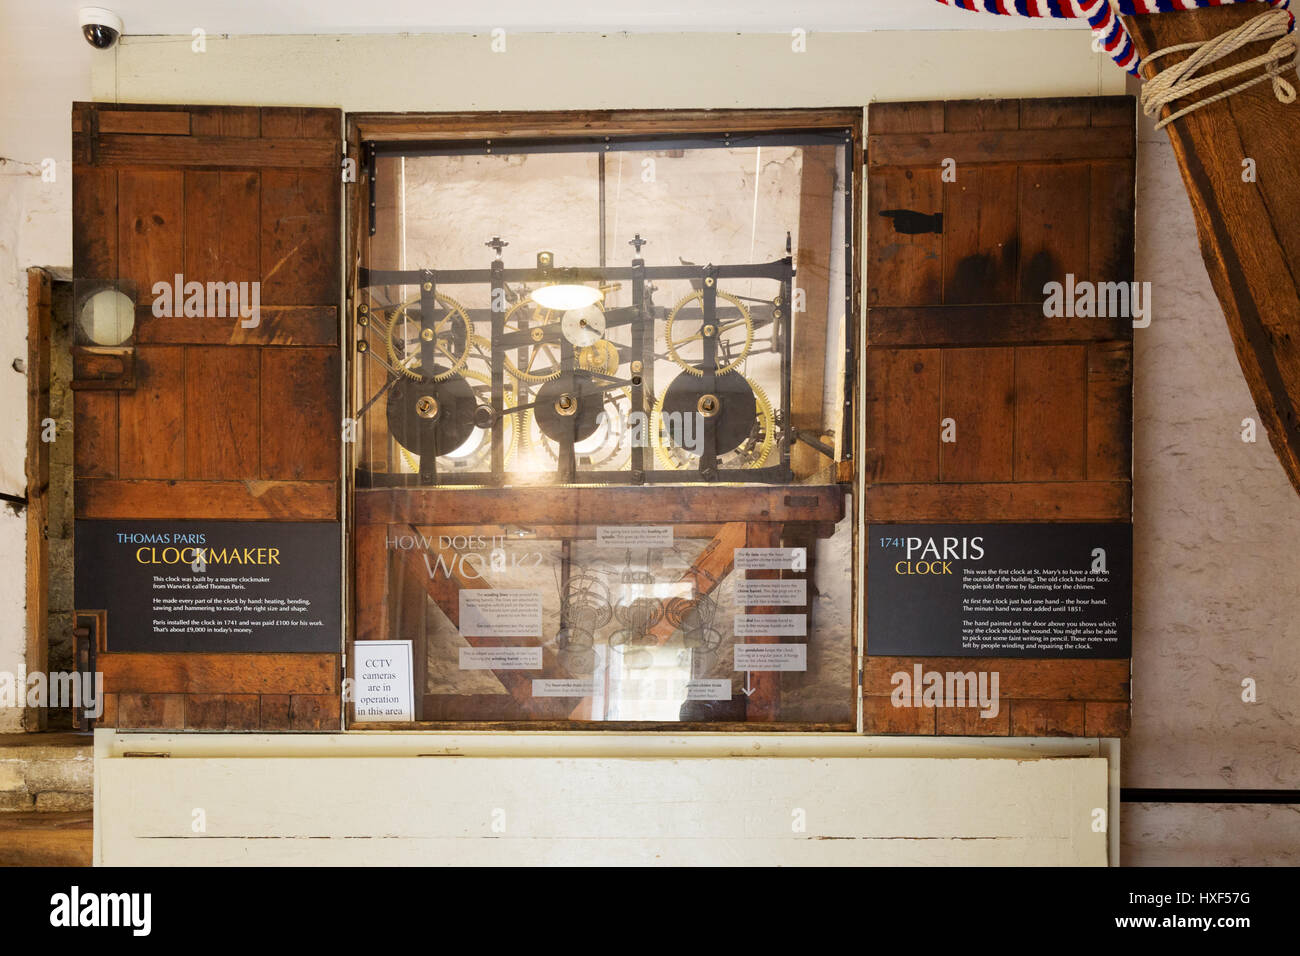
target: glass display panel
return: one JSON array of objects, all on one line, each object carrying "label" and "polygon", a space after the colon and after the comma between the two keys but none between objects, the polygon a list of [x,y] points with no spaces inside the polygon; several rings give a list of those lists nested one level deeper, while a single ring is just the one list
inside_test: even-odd
[{"label": "glass display panel", "polygon": [[419,723],[512,722],[568,726],[681,724],[850,728],[855,716],[854,549],[851,486],[840,477],[852,446],[852,368],[846,361],[851,137],[846,129],[733,137],[508,144],[366,144],[374,202],[361,247],[353,371],[357,639],[412,641],[415,717]]}]

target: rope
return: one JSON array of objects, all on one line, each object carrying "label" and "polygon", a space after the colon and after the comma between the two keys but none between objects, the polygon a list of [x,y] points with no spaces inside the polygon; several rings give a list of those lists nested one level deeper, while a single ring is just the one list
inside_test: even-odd
[{"label": "rope", "polygon": [[[1237,85],[1187,105],[1159,121],[1154,128],[1160,129],[1182,116],[1268,80],[1272,81],[1274,94],[1281,103],[1288,104],[1296,101],[1296,87],[1282,75],[1296,68],[1300,56],[1295,33],[1288,33],[1291,23],[1290,14],[1284,9],[1274,9],[1258,16],[1212,40],[1174,45],[1149,54],[1144,62],[1151,62],[1166,55],[1192,49],[1191,55],[1148,80],[1141,92],[1142,109],[1146,115],[1157,115],[1168,105],[1227,79],[1261,68],[1265,71]],[[1203,76],[1197,76],[1198,71],[1228,56],[1249,44],[1278,38],[1267,52],[1248,60]]]}]

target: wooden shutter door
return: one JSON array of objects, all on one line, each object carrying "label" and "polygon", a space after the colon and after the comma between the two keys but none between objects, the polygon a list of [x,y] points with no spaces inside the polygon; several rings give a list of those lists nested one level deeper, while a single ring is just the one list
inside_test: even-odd
[{"label": "wooden shutter door", "polygon": [[[117,353],[78,348],[74,358],[75,507],[77,519],[198,519],[338,522],[340,490],[340,111],[325,109],[156,106],[79,103],[73,109],[74,292],[113,283],[135,298],[134,337]],[[114,653],[110,648],[97,656],[107,695],[101,725],[134,728],[226,730],[335,729],[339,726],[339,653]],[[249,329],[234,319],[154,316],[151,289],[179,274],[196,281],[260,281],[260,324]],[[319,574],[339,574],[339,557],[322,553]]]},{"label": "wooden shutter door", "polygon": [[[864,472],[866,520],[870,523],[1131,522],[1132,327],[1130,318],[1045,318],[1044,284],[1071,275],[1096,282],[1133,280],[1135,112],[1132,97],[872,104],[868,118],[867,321]],[[933,658],[874,655],[868,630],[863,676],[866,733],[1120,736],[1128,729],[1130,659]],[[982,719],[973,708],[893,707],[891,675],[920,663],[927,671],[998,671],[1002,709],[995,719]],[[941,421],[952,418],[958,430],[955,444],[941,441]]]}]

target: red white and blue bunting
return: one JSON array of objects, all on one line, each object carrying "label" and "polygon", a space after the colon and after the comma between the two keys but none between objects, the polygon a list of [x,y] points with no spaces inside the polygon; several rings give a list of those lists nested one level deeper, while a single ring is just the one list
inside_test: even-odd
[{"label": "red white and blue bunting", "polygon": [[[971,11],[1013,16],[1044,18],[1085,19],[1091,26],[1097,49],[1106,52],[1120,67],[1137,76],[1140,62],[1131,40],[1117,14],[1132,15],[1185,11],[1201,8],[1222,6],[1240,2],[1266,3],[1275,8],[1288,9],[1291,0],[936,0],[946,5]],[[1290,14],[1290,31],[1295,29],[1295,14]]]}]

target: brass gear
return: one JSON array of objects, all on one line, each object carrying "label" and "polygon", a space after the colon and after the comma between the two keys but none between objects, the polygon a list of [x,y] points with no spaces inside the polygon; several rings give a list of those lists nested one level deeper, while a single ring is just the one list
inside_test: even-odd
[{"label": "brass gear", "polygon": [[[503,401],[509,434],[503,452],[503,463],[512,459],[519,445],[521,427],[524,423],[515,420],[527,415],[526,411],[523,416],[510,415],[510,409],[517,404],[518,390],[506,382]],[[412,472],[419,472],[419,457],[398,442],[402,458]],[[466,378],[490,386],[491,382],[490,376],[474,370],[466,369],[461,374]]]},{"label": "brass gear", "polygon": [[[467,362],[471,345],[476,337],[467,311],[459,302],[441,293],[435,293],[435,300],[449,311],[438,325],[455,317],[463,326],[465,333],[465,346],[458,357],[439,347],[450,361],[450,367],[432,377],[435,382],[445,381],[462,370]],[[407,364],[407,359],[398,353],[393,334],[409,308],[420,302],[420,297],[416,296],[397,307],[388,315],[388,325],[384,334],[388,356],[393,367],[403,375],[417,381],[424,381],[426,376]]]},{"label": "brass gear", "polygon": [[[536,341],[529,345],[528,369],[519,369],[506,352],[502,358],[504,369],[519,381],[531,384],[541,384],[558,378],[563,372],[557,352],[552,349],[552,344]],[[508,328],[514,315],[523,307],[530,306],[534,308],[534,317],[541,321],[533,328],[541,330],[557,321],[563,313],[543,308],[527,296],[521,296],[519,301],[506,312],[503,324]],[[544,350],[549,354],[553,362],[553,370],[546,374],[539,374],[531,371],[532,364],[539,353]],[[525,331],[529,326],[521,325],[517,331]],[[516,321],[525,318],[521,316]]]},{"label": "brass gear", "polygon": [[598,372],[610,375],[617,371],[620,364],[620,358],[617,346],[613,343],[606,339],[602,339],[591,345],[579,349],[576,356],[578,367],[585,370]]},{"label": "brass gear", "polygon": [[[754,393],[758,412],[757,421],[762,425],[763,439],[749,455],[749,460],[741,467],[748,468],[760,468],[765,463],[775,442],[775,417],[772,406],[763,389],[753,380],[741,374]],[[672,451],[665,441],[662,432],[664,402],[667,395],[666,389],[657,399],[654,405],[649,426],[651,443],[656,457],[666,469],[681,470],[688,466],[672,457]],[[743,454],[744,443],[739,447]]]},{"label": "brass gear", "polygon": [[[678,354],[677,347],[703,337],[704,330],[675,341],[672,334],[673,327],[680,310],[692,301],[698,300],[703,304],[703,291],[696,291],[680,300],[671,311],[666,321],[664,332],[668,355],[686,373],[702,378],[703,372]],[[753,345],[754,329],[750,311],[738,297],[718,290],[716,296],[729,302],[741,312],[741,318],[725,326],[719,325],[714,334],[720,337],[722,333],[743,324],[745,331],[745,343],[739,354],[732,360],[716,368],[716,374],[724,374],[737,368],[747,357]]]},{"label": "brass gear", "polygon": [[[552,462],[558,461],[554,443],[543,434],[539,434],[539,438],[536,444],[541,447]],[[605,393],[605,399],[602,405],[607,407],[611,396],[617,393],[625,396],[628,402],[628,411],[631,412],[632,391],[628,386],[611,390]],[[620,435],[618,443],[604,455],[599,464],[606,464],[615,458],[624,445],[623,436]],[[528,434],[531,435],[532,418],[524,423],[530,426]],[[530,408],[523,414],[530,417],[533,412]],[[530,438],[528,443],[532,443]]]}]

